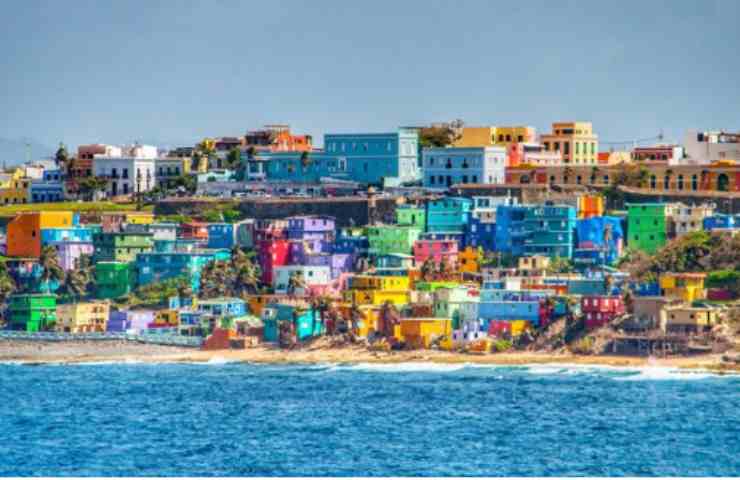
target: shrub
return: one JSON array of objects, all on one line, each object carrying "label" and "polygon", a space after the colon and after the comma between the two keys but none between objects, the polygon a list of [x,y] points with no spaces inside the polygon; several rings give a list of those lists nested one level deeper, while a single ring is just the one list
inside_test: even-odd
[{"label": "shrub", "polygon": [[594,337],[584,337],[572,343],[570,347],[571,352],[578,354],[588,355],[593,353],[594,343]]},{"label": "shrub", "polygon": [[504,352],[510,350],[512,347],[512,342],[508,340],[500,339],[494,342],[493,346],[493,350],[496,352]]}]

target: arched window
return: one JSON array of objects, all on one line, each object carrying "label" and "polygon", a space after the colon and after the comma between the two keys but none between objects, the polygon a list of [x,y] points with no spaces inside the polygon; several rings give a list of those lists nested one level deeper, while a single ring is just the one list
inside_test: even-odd
[{"label": "arched window", "polygon": [[683,190],[684,188],[684,178],[682,174],[679,174],[678,177],[678,190]]},{"label": "arched window", "polygon": [[691,190],[696,191],[698,188],[698,178],[696,174],[693,174],[691,178]]},{"label": "arched window", "polygon": [[663,184],[664,183],[663,187],[666,191],[667,190],[670,188],[670,177],[669,175],[665,175]]},{"label": "arched window", "polygon": [[656,187],[657,179],[655,175],[651,175],[650,178],[650,189],[655,189]]}]

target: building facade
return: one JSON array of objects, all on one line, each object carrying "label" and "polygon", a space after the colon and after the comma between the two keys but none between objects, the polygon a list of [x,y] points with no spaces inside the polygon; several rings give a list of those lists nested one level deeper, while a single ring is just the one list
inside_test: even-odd
[{"label": "building facade", "polygon": [[423,149],[423,185],[428,188],[448,188],[456,184],[499,184],[505,182],[506,150],[501,147],[472,147],[466,148],[454,147],[452,148],[443,148]]},{"label": "building facade", "polygon": [[596,165],[599,148],[598,143],[598,136],[593,133],[592,124],[589,122],[560,122],[552,124],[552,132],[541,136],[541,142],[545,151],[561,153],[564,164],[587,165]]}]

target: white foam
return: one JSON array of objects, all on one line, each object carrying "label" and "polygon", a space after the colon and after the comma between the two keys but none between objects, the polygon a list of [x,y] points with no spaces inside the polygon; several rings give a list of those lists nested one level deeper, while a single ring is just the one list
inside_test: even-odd
[{"label": "white foam", "polygon": [[662,367],[648,366],[636,370],[635,374],[626,376],[616,377],[615,380],[620,381],[643,381],[688,380],[700,380],[709,378],[727,376],[715,373],[705,370],[698,370],[678,369],[670,367]]},{"label": "white foam", "polygon": [[214,365],[220,365],[239,362],[238,361],[238,360],[233,359],[229,359],[221,356],[214,356],[209,359],[205,364]]},{"label": "white foam", "polygon": [[439,373],[458,371],[463,369],[468,365],[464,364],[443,364],[428,362],[403,362],[399,363],[371,363],[341,364],[330,370],[338,370],[361,371],[394,373],[409,372],[441,372]]}]

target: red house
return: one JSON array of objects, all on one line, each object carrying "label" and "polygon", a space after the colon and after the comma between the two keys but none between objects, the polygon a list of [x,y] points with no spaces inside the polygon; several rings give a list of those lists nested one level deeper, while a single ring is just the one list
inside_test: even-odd
[{"label": "red house", "polygon": [[585,317],[585,321],[587,329],[598,328],[607,324],[616,317],[625,313],[625,306],[621,296],[584,296],[581,300],[581,310]]},{"label": "red house", "polygon": [[273,240],[260,240],[256,244],[259,262],[262,274],[262,280],[264,283],[271,284],[273,279],[273,272],[275,267],[288,265],[289,253],[289,242],[284,239],[275,239]]},{"label": "red house", "polygon": [[203,241],[206,242],[208,241],[208,233],[207,224],[202,222],[191,222],[187,223],[183,223],[181,226],[181,231],[180,235],[183,239]]}]

